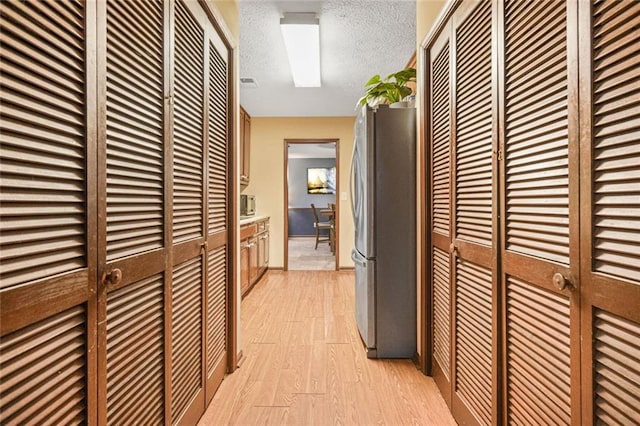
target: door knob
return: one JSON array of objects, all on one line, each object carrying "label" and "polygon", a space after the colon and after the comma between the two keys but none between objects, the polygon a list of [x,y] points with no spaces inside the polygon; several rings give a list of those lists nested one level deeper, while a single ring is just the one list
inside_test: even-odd
[{"label": "door knob", "polygon": [[119,284],[122,280],[123,276],[123,274],[121,270],[117,268],[112,269],[109,273],[103,273],[102,281],[104,285],[115,285]]},{"label": "door knob", "polygon": [[569,287],[569,281],[560,273],[555,273],[552,278],[554,285],[559,291],[563,291]]}]

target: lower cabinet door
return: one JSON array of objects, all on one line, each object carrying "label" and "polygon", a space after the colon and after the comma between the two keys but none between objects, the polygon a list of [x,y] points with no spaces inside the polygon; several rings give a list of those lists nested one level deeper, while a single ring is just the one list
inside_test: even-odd
[{"label": "lower cabinet door", "polygon": [[248,290],[250,286],[250,261],[249,259],[250,255],[249,244],[250,244],[248,240],[243,240],[240,245],[241,247],[240,257],[241,267],[241,294],[244,295]]}]

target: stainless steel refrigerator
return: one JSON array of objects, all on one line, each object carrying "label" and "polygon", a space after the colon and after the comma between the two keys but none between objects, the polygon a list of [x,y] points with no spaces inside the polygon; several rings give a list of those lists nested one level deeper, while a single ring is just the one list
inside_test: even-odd
[{"label": "stainless steel refrigerator", "polygon": [[356,118],[354,147],[351,168],[351,196],[355,230],[355,249],[351,252],[355,265],[356,287],[355,291],[356,299],[355,314],[360,335],[370,358],[412,358],[416,353],[416,149],[416,108],[398,108],[380,107],[375,111],[367,107],[361,107]]}]

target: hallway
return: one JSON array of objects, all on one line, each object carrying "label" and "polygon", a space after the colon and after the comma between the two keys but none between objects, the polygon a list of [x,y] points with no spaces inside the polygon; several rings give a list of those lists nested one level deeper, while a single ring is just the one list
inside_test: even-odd
[{"label": "hallway", "polygon": [[225,378],[199,424],[204,425],[236,424],[241,425],[268,424],[322,425],[327,424],[363,425],[374,424],[398,425],[403,424],[438,425],[455,424],[433,380],[422,375],[410,360],[368,360],[364,351],[354,321],[354,272],[296,271],[269,271],[242,302],[241,346],[244,353],[240,368]]}]

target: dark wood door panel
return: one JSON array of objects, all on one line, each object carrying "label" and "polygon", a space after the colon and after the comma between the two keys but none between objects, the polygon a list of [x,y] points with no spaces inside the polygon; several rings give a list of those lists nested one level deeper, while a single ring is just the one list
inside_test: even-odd
[{"label": "dark wood door panel", "polygon": [[84,94],[95,90],[95,84],[88,76],[95,75],[95,54],[87,47],[95,43],[95,34],[87,23],[96,20],[94,5],[78,1],[58,2],[35,2],[3,1],[0,5],[2,43],[0,50],[0,244],[0,424],[81,424],[95,421],[96,391],[95,325],[96,321],[96,193],[92,191],[96,170],[94,120],[87,112],[96,109],[93,100]]},{"label": "dark wood door panel", "polygon": [[[454,362],[455,374],[455,394],[459,405],[464,405],[476,422],[483,424],[492,424],[493,414],[493,367],[497,351],[493,350],[492,270],[461,259],[457,257],[456,261],[455,312],[455,358]],[[453,405],[455,410],[457,400]]]},{"label": "dark wood door panel", "polygon": [[165,402],[164,366],[165,362],[164,343],[164,278],[162,274],[157,273],[149,277],[109,292],[106,311],[106,378],[107,422],[113,424],[131,423],[158,424],[164,422]]},{"label": "dark wood door panel", "polygon": [[[1,218],[0,261],[0,290],[55,276],[61,288],[59,276],[88,268],[87,227],[87,140],[84,92],[85,88],[84,9],[81,3],[69,3],[59,7],[43,3],[25,3],[11,1],[2,3],[2,31],[4,36],[0,58],[2,69],[0,76],[2,107],[0,111],[0,160],[2,164],[0,187]],[[71,15],[61,14],[57,9],[65,10]],[[77,29],[68,32],[67,27]]]},{"label": "dark wood door panel", "polygon": [[492,7],[490,2],[467,2],[456,15],[455,42],[456,51],[455,62],[455,108],[454,112],[455,146],[455,163],[453,168],[455,187],[455,239],[492,247],[493,219],[493,156],[492,61]]},{"label": "dark wood door panel", "polygon": [[[128,257],[110,262],[105,266],[101,280],[102,285],[104,285],[107,292],[123,287],[155,274],[163,272],[165,268],[164,264],[166,253],[166,249],[157,249],[150,252]],[[115,270],[121,271],[121,279],[116,283],[112,283],[105,277]]]},{"label": "dark wood door panel", "polygon": [[[566,43],[566,12],[564,4],[548,1],[539,2],[539,13],[529,20],[532,12],[519,6],[522,2],[513,1],[505,3],[505,196],[506,209],[505,244],[508,251],[536,257],[568,265],[569,261],[568,132],[568,117]],[[535,79],[529,76],[548,73],[548,77]],[[543,33],[546,37],[537,37]]]},{"label": "dark wood door panel", "polygon": [[568,298],[549,292],[527,282],[507,276],[505,300],[506,304],[505,345],[507,421],[511,423],[538,424],[571,424],[571,359],[576,355],[571,353],[571,338],[570,303]]},{"label": "dark wood door panel", "polygon": [[[571,269],[563,265],[547,262],[541,259],[521,255],[509,252],[505,252],[502,258],[503,271],[507,274],[514,277],[531,282],[540,287],[552,292],[568,295],[573,288],[578,282]],[[555,279],[558,276],[555,274],[559,274],[565,279],[566,287],[561,289],[558,286]]]},{"label": "dark wood door panel", "polygon": [[34,322],[39,321],[62,311],[86,302],[91,296],[87,283],[89,282],[88,273],[86,269],[72,274],[66,274],[42,280],[26,286],[18,286],[0,291],[0,311],[2,315],[0,323],[0,335],[13,332]]},{"label": "dark wood door panel", "polygon": [[226,245],[209,251],[207,269],[207,309],[206,316],[207,328],[206,337],[207,401],[211,398],[219,385],[226,370],[227,344],[227,288],[228,274],[227,269],[228,259]]},{"label": "dark wood door panel", "polygon": [[443,396],[448,405],[452,404],[451,379],[451,296],[451,273],[450,269],[451,257],[450,253],[451,239],[451,172],[450,168],[451,156],[451,111],[450,38],[451,26],[447,25],[437,40],[430,48],[430,57],[428,82],[430,107],[428,117],[430,142],[427,156],[429,179],[428,192],[432,201],[429,210],[429,256],[432,309],[431,357],[432,373]]},{"label": "dark wood door panel", "polygon": [[450,54],[448,40],[437,54],[433,53],[434,59],[431,65],[431,84],[432,88],[431,97],[433,115],[431,119],[432,138],[431,157],[431,172],[432,216],[431,220],[433,233],[437,233],[448,237],[450,233],[450,136],[450,83],[449,68]]},{"label": "dark wood door panel", "polygon": [[162,247],[164,234],[163,223],[164,210],[163,189],[163,121],[164,117],[163,80],[163,8],[161,3],[148,1],[132,2],[107,2],[106,103],[106,256],[108,261]]},{"label": "dark wood door panel", "polygon": [[496,250],[493,236],[497,225],[495,184],[497,176],[494,151],[494,109],[493,89],[495,82],[492,73],[492,3],[485,1],[466,1],[461,4],[452,18],[453,28],[452,51],[452,142],[450,155],[451,181],[451,235],[449,251],[453,256],[451,265],[452,283],[451,297],[452,309],[452,335],[451,339],[452,377],[452,413],[461,424],[494,424],[498,408],[494,395],[497,388],[497,352],[494,347],[497,318],[495,307],[494,265]]},{"label": "dark wood door panel", "polygon": [[171,411],[172,424],[176,424],[184,419],[192,419],[196,411],[198,419],[204,408],[204,392],[202,368],[204,346],[202,333],[203,327],[203,288],[202,284],[203,274],[203,260],[199,257],[183,263],[173,268],[172,290],[171,343]]},{"label": "dark wood door panel", "polygon": [[208,194],[207,235],[225,232],[228,227],[229,174],[228,115],[228,71],[227,61],[223,55],[226,51],[220,52],[211,40],[208,43],[209,56],[208,79],[209,84],[208,91]]},{"label": "dark wood door panel", "polygon": [[[640,339],[640,252],[639,247],[640,189],[638,134],[640,127],[640,37],[634,29],[640,19],[640,5],[633,1],[594,0],[589,2],[525,1],[463,2],[453,4],[427,46],[426,86],[427,193],[430,198],[428,256],[432,308],[433,374],[459,423],[580,424],[584,423],[633,424],[640,421]],[[446,327],[450,352],[443,353]],[[446,61],[442,49],[449,49]]]},{"label": "dark wood door panel", "polygon": [[580,109],[583,131],[581,135],[581,204],[587,207],[581,210],[581,248],[583,260],[581,267],[582,303],[582,328],[585,335],[582,343],[583,417],[587,422],[607,424],[632,424],[640,422],[640,296],[640,175],[637,168],[640,163],[640,104],[637,99],[640,94],[640,36],[634,29],[640,19],[640,4],[630,1],[593,1],[579,4],[580,22],[585,30],[585,43],[580,44],[580,54],[587,58],[580,70],[581,96],[591,102]]},{"label": "dark wood door panel", "polygon": [[504,333],[502,340],[504,347],[503,369],[505,373],[503,395],[506,405],[503,420],[509,422],[574,424],[580,422],[579,361],[580,324],[579,235],[577,212],[569,210],[578,208],[578,147],[570,142],[578,138],[571,87],[568,75],[573,72],[570,42],[577,40],[575,28],[565,25],[569,16],[574,20],[575,6],[560,2],[544,1],[534,5],[535,13],[522,1],[504,2],[504,106],[502,182],[504,189],[501,214],[504,240],[501,256],[503,284]]},{"label": "dark wood door panel", "polygon": [[[449,383],[451,378],[450,369],[450,358],[451,349],[450,345],[451,333],[451,303],[450,280],[450,257],[448,253],[434,247],[433,250],[432,269],[433,327],[433,364],[439,368],[443,375],[445,383]],[[445,399],[450,404],[450,393],[443,390],[442,392]],[[441,390],[443,389],[442,385],[439,383]]]},{"label": "dark wood door panel", "polygon": [[85,305],[80,305],[42,320],[9,334],[3,335],[0,341],[0,379],[3,389],[0,395],[0,424],[83,424],[89,421],[87,394],[89,363],[87,352],[88,315]]},{"label": "dark wood door panel", "polygon": [[165,98],[164,8],[162,3],[149,1],[131,2],[106,1],[98,3],[98,30],[100,37],[98,45],[100,91],[98,168],[99,216],[98,262],[100,266],[99,319],[99,383],[100,393],[99,422],[115,424],[134,420],[141,423],[159,423],[165,419],[165,363],[166,320],[164,310],[167,255],[165,220],[170,205],[164,195],[168,177],[165,166],[165,121],[168,117]]},{"label": "dark wood door panel", "polygon": [[0,423],[48,423],[65,424],[195,422],[204,409],[204,384],[209,372],[210,399],[226,371],[233,259],[230,251],[233,147],[230,50],[201,4],[194,2],[150,1],[108,2],[3,1],[0,6],[2,41],[0,49],[0,280],[0,382]]},{"label": "dark wood door panel", "polygon": [[202,236],[204,231],[203,222],[204,201],[203,192],[203,142],[204,102],[204,28],[184,1],[175,1],[175,17],[176,21],[175,50],[180,53],[175,55],[175,94],[173,148],[173,241],[177,243]]},{"label": "dark wood door panel", "polygon": [[629,424],[637,423],[640,418],[640,349],[640,323],[620,317],[600,309],[595,309],[593,313],[593,344],[594,348],[593,357],[593,409],[594,423],[601,423],[612,424],[616,423]]}]

